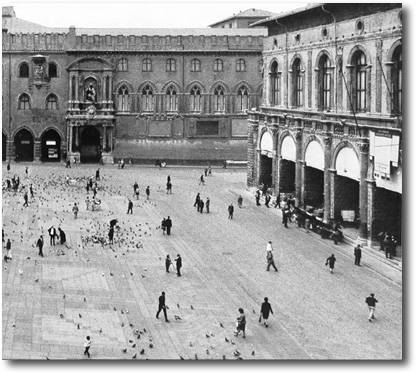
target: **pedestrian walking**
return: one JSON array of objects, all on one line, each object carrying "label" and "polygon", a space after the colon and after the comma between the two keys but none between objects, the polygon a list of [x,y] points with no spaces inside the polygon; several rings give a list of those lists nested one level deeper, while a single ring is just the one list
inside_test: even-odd
[{"label": "pedestrian walking", "polygon": [[51,226],[48,230],[48,231],[50,238],[50,246],[55,245],[55,238],[57,237],[57,233],[56,230],[54,226]]},{"label": "pedestrian walking", "polygon": [[263,325],[266,327],[268,327],[268,320],[270,313],[273,314],[273,311],[271,306],[269,302],[267,296],[266,298],[265,296],[264,301],[261,306],[259,320],[259,322],[260,324],[263,320]]},{"label": "pedestrian walking", "polygon": [[169,269],[172,264],[172,262],[169,254],[166,256],[165,263],[166,272],[169,273]]},{"label": "pedestrian walking", "polygon": [[238,309],[239,313],[239,314],[237,318],[236,331],[234,334],[237,338],[241,331],[243,334],[243,338],[245,338],[246,337],[245,332],[246,322],[246,318],[244,312],[245,311],[241,308]]},{"label": "pedestrian walking", "polygon": [[138,185],[137,185],[134,191],[136,198],[136,200],[139,200],[140,190]]},{"label": "pedestrian walking", "polygon": [[331,256],[326,259],[325,265],[328,266],[329,264],[330,273],[333,274],[333,272],[335,264],[336,259],[333,253]]},{"label": "pedestrian walking", "polygon": [[204,178],[204,175],[201,175],[199,183],[200,186],[202,184],[203,186],[205,182]]},{"label": "pedestrian walking", "polygon": [[369,297],[366,298],[365,302],[367,303],[369,311],[369,315],[368,318],[369,322],[372,322],[373,319],[375,319],[375,311],[376,303],[379,301],[374,297],[374,293],[371,293]]},{"label": "pedestrian walking", "polygon": [[266,256],[267,263],[267,267],[266,270],[269,271],[271,265],[275,270],[277,273],[278,271],[278,270],[275,264],[273,254],[271,250],[269,251],[267,251]]},{"label": "pedestrian walking", "polygon": [[92,343],[90,336],[86,336],[86,339],[84,343],[84,355],[88,357],[89,358],[91,357],[89,352],[91,345],[91,341]]},{"label": "pedestrian walking", "polygon": [[59,227],[58,228],[59,234],[60,244],[63,245],[66,243],[66,235],[64,231]]},{"label": "pedestrian walking", "polygon": [[177,272],[177,276],[179,277],[181,276],[181,272],[180,271],[182,267],[182,259],[180,255],[181,254],[177,254],[177,258],[175,259]]},{"label": "pedestrian walking", "polygon": [[212,173],[212,169],[210,164],[208,167],[208,175],[211,175]]},{"label": "pedestrian walking", "polygon": [[99,167],[96,171],[95,178],[96,180],[100,180],[100,171]]},{"label": "pedestrian walking", "polygon": [[361,255],[362,253],[361,246],[359,243],[354,249],[355,263],[353,264],[360,266]]},{"label": "pedestrian walking", "polygon": [[11,249],[11,243],[10,239],[8,239],[6,245],[6,252],[4,258],[4,259],[6,263],[10,260],[12,260]]},{"label": "pedestrian walking", "polygon": [[210,199],[207,197],[205,204],[206,212],[209,213],[210,203]]},{"label": "pedestrian walking", "polygon": [[28,195],[26,191],[25,190],[24,197],[24,202],[23,207],[28,207]]},{"label": "pedestrian walking", "polygon": [[72,210],[74,214],[74,218],[77,219],[77,214],[78,216],[79,209],[76,202],[75,204],[74,202],[74,205],[72,209]]},{"label": "pedestrian walking", "polygon": [[201,199],[199,203],[199,212],[202,213],[203,213],[204,205],[204,201]]},{"label": "pedestrian walking", "polygon": [[228,219],[232,220],[233,219],[234,207],[232,203],[228,206]]},{"label": "pedestrian walking", "polygon": [[114,234],[114,226],[110,226],[109,232],[108,233],[109,243],[112,244],[113,244]]},{"label": "pedestrian walking", "polygon": [[163,218],[161,223],[161,227],[163,234],[164,235],[165,235],[166,229],[166,220],[167,219]]},{"label": "pedestrian walking", "polygon": [[256,206],[261,206],[260,203],[260,191],[257,189],[255,196],[256,202]]},{"label": "pedestrian walking", "polygon": [[207,177],[208,173],[208,168],[206,168],[205,167],[204,172],[205,177]]},{"label": "pedestrian walking", "polygon": [[242,196],[240,194],[237,201],[238,203],[238,207],[241,208],[242,208],[243,200]]},{"label": "pedestrian walking", "polygon": [[34,198],[34,194],[32,184],[30,184],[29,189],[31,196],[31,198]]},{"label": "pedestrian walking", "polygon": [[8,163],[7,166],[7,172],[11,171],[10,170],[10,163]]},{"label": "pedestrian walking", "polygon": [[38,247],[38,255],[42,257],[44,257],[43,252],[43,246],[44,244],[43,235],[40,235],[40,238],[37,240],[36,247]]},{"label": "pedestrian walking", "polygon": [[127,214],[133,214],[133,203],[129,198],[128,200],[128,207]]},{"label": "pedestrian walking", "polygon": [[269,204],[271,199],[271,195],[270,197],[269,193],[266,193],[265,198],[265,205],[268,209],[269,208]]},{"label": "pedestrian walking", "polygon": [[133,185],[133,197],[136,193],[136,189],[138,188],[138,184],[136,180],[135,183]]},{"label": "pedestrian walking", "polygon": [[166,186],[167,192],[167,194],[172,194],[172,183],[169,181],[168,181]]},{"label": "pedestrian walking", "polygon": [[171,221],[170,216],[168,216],[168,218],[166,220],[166,227],[167,235],[170,235],[171,233],[172,223],[172,219]]},{"label": "pedestrian walking", "polygon": [[194,205],[194,207],[196,206],[198,207],[199,206],[199,202],[201,197],[200,198],[200,193],[197,193],[193,207]]},{"label": "pedestrian walking", "polygon": [[147,200],[149,200],[150,196],[150,186],[147,186],[146,189],[145,193],[146,191]]},{"label": "pedestrian walking", "polygon": [[286,208],[282,210],[282,223],[286,229],[287,227],[288,229],[288,225],[287,225],[289,217],[290,210],[287,208]]},{"label": "pedestrian walking", "polygon": [[166,307],[167,309],[167,307],[165,303],[166,299],[165,297],[165,293],[163,290],[161,296],[159,296],[159,301],[158,310],[156,314],[156,318],[158,319],[160,312],[163,311],[165,319],[166,322],[170,322],[169,321],[167,317]]},{"label": "pedestrian walking", "polygon": [[28,168],[26,165],[25,170],[26,177],[28,174]]}]

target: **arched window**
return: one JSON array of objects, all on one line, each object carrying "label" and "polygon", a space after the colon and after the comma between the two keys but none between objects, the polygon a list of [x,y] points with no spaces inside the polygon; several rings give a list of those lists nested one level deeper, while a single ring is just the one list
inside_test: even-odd
[{"label": "arched window", "polygon": [[128,91],[127,87],[123,85],[123,86],[120,87],[118,91],[118,111],[120,111],[124,112],[128,111]]},{"label": "arched window", "polygon": [[144,58],[142,62],[142,71],[145,72],[151,72],[152,70],[152,60],[149,58]]},{"label": "arched window", "polygon": [[246,70],[246,64],[244,59],[241,58],[237,60],[236,65],[236,71],[239,72],[245,72]]},{"label": "arched window", "polygon": [[22,62],[19,67],[19,77],[22,78],[28,78],[29,76],[29,67],[28,63],[24,62]]},{"label": "arched window", "polygon": [[56,78],[58,75],[57,66],[54,62],[50,62],[48,65],[48,72],[49,78]]},{"label": "arched window", "polygon": [[222,59],[218,59],[220,58],[216,59],[215,58],[214,65],[214,71],[217,72],[223,71],[223,63]]},{"label": "arched window", "polygon": [[29,96],[25,93],[24,93],[20,95],[18,102],[18,110],[26,110],[30,109],[30,100]]},{"label": "arched window", "polygon": [[353,106],[357,112],[361,112],[366,111],[367,104],[366,99],[366,82],[367,84],[366,67],[367,67],[366,58],[365,54],[361,51],[357,51],[353,56],[352,61],[352,80],[351,78],[352,87],[351,94],[352,92]]},{"label": "arched window", "polygon": [[330,64],[328,56],[323,54],[319,61],[318,83],[319,97],[319,101],[318,106],[320,110],[329,110],[331,107],[331,79]]},{"label": "arched window", "polygon": [[243,86],[239,88],[237,94],[237,110],[240,112],[245,112],[249,107],[249,98],[248,91],[247,87]]},{"label": "arched window", "polygon": [[122,58],[118,60],[117,67],[117,71],[123,72],[128,70],[128,62],[126,58]]},{"label": "arched window", "polygon": [[301,67],[301,62],[299,58],[297,58],[294,62],[292,67],[292,71],[293,77],[292,76],[293,98],[293,106],[298,107],[304,106],[303,105],[303,84],[304,86],[303,77],[303,73]]},{"label": "arched window", "polygon": [[392,69],[392,91],[393,97],[392,114],[402,114],[402,47],[400,44],[395,50],[393,54],[392,61],[393,62]]},{"label": "arched window", "polygon": [[214,89],[214,111],[217,112],[224,112],[225,110],[225,101],[224,88],[220,85]]},{"label": "arched window", "polygon": [[201,63],[199,59],[192,59],[191,64],[191,71],[194,72],[200,72],[201,70]]},{"label": "arched window", "polygon": [[194,112],[200,112],[202,107],[202,102],[201,91],[199,87],[197,86],[193,86],[190,92],[190,110]]},{"label": "arched window", "polygon": [[169,72],[175,72],[176,70],[176,60],[172,58],[168,58],[166,61],[166,71]]},{"label": "arched window", "polygon": [[47,96],[46,101],[46,109],[49,110],[57,110],[58,108],[58,100],[56,95],[52,94],[51,94]]},{"label": "arched window", "polygon": [[154,109],[154,96],[152,87],[149,85],[147,85],[143,88],[142,93],[142,111],[147,112],[152,112]]},{"label": "arched window", "polygon": [[277,61],[274,61],[271,66],[270,77],[270,102],[271,106],[276,106],[279,104],[280,96],[280,76],[278,73],[278,65]]},{"label": "arched window", "polygon": [[173,85],[170,85],[166,91],[166,109],[168,112],[171,111],[177,111],[178,109],[178,99],[176,89]]}]

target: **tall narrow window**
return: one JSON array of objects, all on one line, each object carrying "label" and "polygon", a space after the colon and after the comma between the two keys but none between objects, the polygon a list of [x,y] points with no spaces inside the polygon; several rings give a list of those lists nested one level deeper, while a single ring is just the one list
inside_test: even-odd
[{"label": "tall narrow window", "polygon": [[49,110],[57,110],[58,106],[57,108],[58,103],[57,96],[53,94],[49,94],[46,100],[46,109]]},{"label": "tall narrow window", "polygon": [[18,110],[26,110],[30,109],[30,100],[29,96],[25,93],[24,93],[20,95],[18,103]]},{"label": "tall narrow window", "polygon": [[143,88],[142,93],[142,111],[147,112],[152,112],[154,109],[154,96],[152,87],[149,85],[147,85]]},{"label": "tall narrow window", "polygon": [[194,86],[191,90],[190,95],[190,110],[194,112],[200,112],[202,107],[202,103],[201,92],[200,88],[198,86]]},{"label": "tall narrow window", "polygon": [[176,90],[174,86],[172,85],[171,87],[170,85],[166,91],[166,110],[169,112],[178,110],[178,99]]},{"label": "tall narrow window", "polygon": [[166,71],[169,72],[175,72],[176,70],[176,60],[172,58],[168,58],[166,61]]},{"label": "tall narrow window", "polygon": [[241,58],[237,60],[236,65],[236,71],[239,72],[245,72],[246,70],[246,64],[244,59]]},{"label": "tall narrow window", "polygon": [[357,51],[354,55],[352,60],[353,70],[353,76],[351,80],[353,86],[352,93],[353,103],[356,111],[361,112],[366,111],[367,104],[366,101],[366,85],[367,81],[366,72],[366,67],[367,67],[365,54],[361,51]]},{"label": "tall narrow window", "polygon": [[220,58],[216,59],[215,58],[214,65],[214,71],[217,72],[223,71],[223,63],[222,59],[218,59]]},{"label": "tall narrow window", "polygon": [[276,106],[279,104],[280,94],[280,76],[278,73],[278,65],[276,61],[274,61],[271,66],[270,77],[270,102],[271,106]]},{"label": "tall narrow window", "polygon": [[48,72],[49,78],[56,78],[58,75],[57,69],[57,65],[53,62],[50,62],[48,65]]},{"label": "tall narrow window", "polygon": [[293,82],[292,84],[293,88],[293,106],[298,107],[304,106],[303,105],[303,73],[301,67],[301,62],[299,58],[298,57],[293,64],[292,70],[293,78],[292,76]]},{"label": "tall narrow window", "polygon": [[249,103],[249,99],[247,87],[243,86],[241,87],[240,87],[237,93],[237,110],[240,112],[244,112],[248,109]]},{"label": "tall narrow window", "polygon": [[118,60],[117,67],[117,71],[124,72],[128,70],[128,62],[126,58],[122,58]]},{"label": "tall narrow window", "polygon": [[118,111],[120,111],[124,112],[128,111],[128,91],[126,86],[121,86],[118,91]]},{"label": "tall narrow window", "polygon": [[144,58],[142,62],[142,71],[145,72],[151,72],[152,70],[152,62],[150,58]]},{"label": "tall narrow window", "polygon": [[74,75],[71,80],[71,96],[72,100],[76,100],[76,78]]},{"label": "tall narrow window", "polygon": [[191,71],[194,72],[200,72],[201,70],[201,63],[199,59],[192,59],[191,64]]},{"label": "tall narrow window", "polygon": [[224,88],[220,85],[214,89],[214,111],[217,112],[224,112],[225,110],[225,101]]},{"label": "tall narrow window", "polygon": [[22,62],[19,67],[19,77],[22,78],[28,78],[29,76],[29,66],[26,62]]},{"label": "tall narrow window", "polygon": [[395,50],[393,54],[392,63],[393,61],[392,70],[392,91],[393,97],[392,114],[402,114],[402,47],[400,44]]},{"label": "tall narrow window", "polygon": [[318,86],[319,92],[319,106],[318,104],[320,110],[329,110],[331,107],[331,101],[330,103],[331,95],[331,77],[329,59],[327,55],[323,55],[319,61],[319,71],[318,75],[319,79],[318,83],[319,87]]},{"label": "tall narrow window", "polygon": [[105,79],[105,84],[106,100],[109,101],[110,101],[111,94],[110,93],[110,78],[108,75]]}]

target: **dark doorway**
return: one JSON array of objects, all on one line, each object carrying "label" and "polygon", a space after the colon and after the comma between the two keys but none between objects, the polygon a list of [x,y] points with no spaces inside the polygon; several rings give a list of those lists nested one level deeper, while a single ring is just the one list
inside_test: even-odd
[{"label": "dark doorway", "polygon": [[402,194],[378,187],[375,190],[373,213],[373,230],[375,235],[381,232],[389,232],[395,236],[398,240],[400,244],[401,240],[401,216]]},{"label": "dark doorway", "polygon": [[266,185],[268,187],[272,187],[272,159],[265,155],[261,155],[260,158],[260,172],[259,183],[262,184]]},{"label": "dark doorway", "polygon": [[3,132],[2,135],[2,141],[3,139],[2,146],[2,161],[6,161],[7,157],[5,156],[7,156],[6,151],[7,153],[7,137]]},{"label": "dark doorway", "polygon": [[315,208],[322,208],[324,203],[324,198],[323,194],[324,188],[324,171],[311,167],[305,167],[304,182],[304,202],[305,206],[311,206]]},{"label": "dark doorway", "polygon": [[61,158],[61,139],[56,130],[50,129],[43,134],[41,141],[42,146],[41,151],[41,158],[42,162],[59,162]]},{"label": "dark doorway", "polygon": [[16,151],[15,156],[15,161],[32,162],[33,160],[34,154],[34,140],[32,135],[27,129],[22,129],[16,134],[14,139],[15,151]]},{"label": "dark doorway", "polygon": [[280,187],[280,192],[285,193],[295,193],[295,169],[296,167],[295,162],[284,159],[283,158],[280,162],[280,183],[279,181]]},{"label": "dark doorway", "polygon": [[353,224],[353,218],[348,211],[354,211],[355,221],[356,222],[359,216],[359,182],[356,180],[341,176],[335,174],[334,197],[334,216],[336,221],[342,221],[347,225],[351,225],[355,226],[357,224]]},{"label": "dark doorway", "polygon": [[100,159],[101,155],[100,134],[99,130],[95,127],[91,126],[87,126],[82,130],[80,138],[80,152],[81,162],[86,163],[98,163]]}]

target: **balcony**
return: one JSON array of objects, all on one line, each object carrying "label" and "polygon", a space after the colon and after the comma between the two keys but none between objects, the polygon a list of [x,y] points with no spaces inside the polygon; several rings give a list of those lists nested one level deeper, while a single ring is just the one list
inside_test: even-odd
[{"label": "balcony", "polygon": [[68,119],[101,119],[110,120],[114,119],[114,105],[113,101],[101,101],[94,103],[87,101],[81,101],[73,100],[68,102],[66,117]]}]

